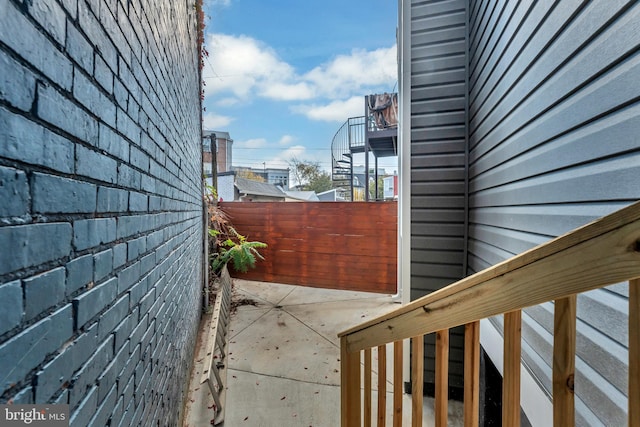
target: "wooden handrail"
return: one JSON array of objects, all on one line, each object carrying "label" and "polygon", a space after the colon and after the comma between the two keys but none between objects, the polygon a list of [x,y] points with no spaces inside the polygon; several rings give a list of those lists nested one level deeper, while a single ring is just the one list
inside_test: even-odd
[{"label": "wooden handrail", "polygon": [[[638,329],[640,321],[638,288],[640,284],[640,202],[625,208],[419,299],[395,310],[354,327],[339,334],[341,339],[342,369],[357,369],[358,373],[342,373],[343,426],[360,426],[360,384],[345,384],[345,380],[358,380],[360,351],[394,342],[397,360],[399,343],[409,338],[419,342],[424,335],[438,332],[439,336],[453,327],[465,325],[470,354],[465,362],[465,381],[471,383],[465,393],[465,426],[477,425],[478,400],[477,393],[478,347],[478,320],[505,313],[505,392],[509,392],[504,404],[503,414],[505,425],[519,425],[520,353],[521,310],[527,307],[556,300],[554,364],[554,393],[558,406],[554,406],[555,425],[574,425],[573,378],[575,351],[575,294],[630,280],[630,334],[629,426],[640,427],[640,410],[632,405],[640,406],[640,369],[639,364],[640,340]],[[400,377],[394,376],[394,391],[398,391]],[[421,420],[413,420],[413,425],[421,425]],[[421,412],[413,403],[414,413]],[[436,417],[442,424],[442,413]],[[358,392],[358,397],[345,395]],[[443,347],[438,352],[446,355]],[[394,402],[399,398],[394,392]],[[399,410],[394,404],[394,414]]]},{"label": "wooden handrail", "polygon": [[447,329],[496,315],[517,310],[594,289],[640,277],[640,203],[636,203],[496,265],[423,297],[395,310],[340,333],[339,337],[345,337],[349,352]]}]

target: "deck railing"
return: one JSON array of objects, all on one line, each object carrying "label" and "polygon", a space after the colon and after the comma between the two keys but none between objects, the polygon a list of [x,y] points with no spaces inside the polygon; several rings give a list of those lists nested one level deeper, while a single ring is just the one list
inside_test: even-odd
[{"label": "deck railing", "polygon": [[[629,345],[628,426],[640,427],[640,202],[630,206],[408,304],[396,310],[341,333],[341,422],[343,427],[370,426],[372,418],[371,354],[374,347],[378,352],[378,426],[385,425],[386,373],[386,344],[394,343],[393,384],[394,391],[393,426],[402,426],[402,340],[412,338],[412,426],[422,426],[423,390],[423,335],[436,333],[435,415],[437,427],[447,425],[448,336],[450,328],[465,324],[464,397],[464,426],[477,426],[479,417],[479,320],[504,313],[503,426],[520,426],[521,312],[523,308],[555,300],[552,392],[554,426],[575,426],[573,383],[575,364],[576,319],[576,294],[629,280]],[[364,374],[361,373],[361,357],[364,357]]]}]

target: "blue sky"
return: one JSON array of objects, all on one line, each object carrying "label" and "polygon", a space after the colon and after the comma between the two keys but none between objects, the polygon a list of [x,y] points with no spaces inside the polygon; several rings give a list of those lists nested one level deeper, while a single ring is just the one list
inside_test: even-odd
[{"label": "blue sky", "polygon": [[[205,0],[206,24],[206,47],[209,53],[204,66],[205,95],[203,119],[205,129],[229,132],[233,141],[233,165],[257,167],[287,167],[287,161],[294,156],[303,160],[318,161],[325,170],[330,170],[332,136],[349,117],[363,115],[365,94],[397,91],[396,31],[397,23],[397,0],[326,0],[322,1],[296,0]],[[389,159],[380,163],[393,171],[393,161]]]}]

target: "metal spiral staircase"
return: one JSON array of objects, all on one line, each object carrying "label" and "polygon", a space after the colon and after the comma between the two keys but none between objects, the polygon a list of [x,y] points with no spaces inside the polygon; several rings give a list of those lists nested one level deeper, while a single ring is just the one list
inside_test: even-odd
[{"label": "metal spiral staircase", "polygon": [[[397,127],[380,129],[369,110],[368,105],[368,97],[365,97],[365,107],[366,115],[362,116],[349,118],[339,129],[334,136],[332,142],[332,178],[334,186],[345,200],[353,201],[358,198],[354,196],[355,187],[364,188],[364,200],[369,200],[369,153],[373,153],[375,160],[375,182],[377,182],[378,169],[377,164],[380,157],[397,156]],[[365,178],[363,183],[354,182],[354,155],[364,153]]]}]

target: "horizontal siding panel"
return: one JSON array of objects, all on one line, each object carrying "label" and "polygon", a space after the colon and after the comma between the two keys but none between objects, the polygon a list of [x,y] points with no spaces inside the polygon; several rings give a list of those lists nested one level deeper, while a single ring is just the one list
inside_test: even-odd
[{"label": "horizontal siding panel", "polygon": [[411,252],[411,259],[417,264],[421,263],[430,264],[444,264],[453,262],[462,265],[463,261],[463,254],[456,251],[452,253],[436,250],[412,249]]},{"label": "horizontal siding panel", "polygon": [[[458,97],[465,96],[466,86],[462,81],[458,83],[453,83],[437,85],[433,85],[425,87],[414,87],[412,90],[412,94],[417,98],[423,98],[430,97],[433,99],[448,97]],[[463,60],[464,62],[464,56],[462,56]]]},{"label": "horizontal siding panel", "polygon": [[[603,25],[616,11],[615,5],[601,2],[592,2],[590,7],[577,17],[574,23],[544,54],[527,72],[526,78],[521,79],[481,123],[476,123],[476,119],[472,120],[473,135],[472,139],[473,143],[487,139],[496,143],[498,135],[509,135],[562,100],[575,89],[595,79],[601,71],[625,56],[638,42],[637,16],[630,11],[607,32],[598,37],[586,47],[582,47],[583,41],[598,30],[598,25]],[[606,103],[603,98],[591,104],[579,97],[572,101],[581,103],[581,109],[572,111],[576,115],[591,114],[589,107],[603,107],[608,104],[618,103],[614,95],[623,96],[629,92],[620,89],[625,83],[633,80],[637,81],[637,71],[630,70],[627,79],[613,78],[615,74],[595,84],[595,88],[607,86]],[[480,156],[494,144],[490,143],[478,147]],[[565,59],[570,59],[559,71],[555,70]],[[623,66],[619,73],[627,73],[626,68],[634,68]],[[591,94],[596,91],[592,89],[587,92]]]},{"label": "horizontal siding panel", "polygon": [[465,214],[463,209],[423,209],[413,208],[411,211],[411,218],[412,224],[423,222],[442,223],[442,224],[455,223],[463,223],[465,220]]},{"label": "horizontal siding panel", "polygon": [[597,200],[625,200],[632,201],[640,199],[640,187],[638,183],[638,168],[640,164],[640,153],[631,155],[626,155],[593,164],[575,167],[570,169],[524,180],[495,188],[474,193],[470,198],[470,206],[475,208],[486,206],[541,204],[563,203],[567,201],[567,194],[571,194],[571,202],[591,202]]},{"label": "horizontal siding panel", "polygon": [[455,126],[448,126],[432,127],[427,129],[423,128],[412,128],[411,133],[412,141],[421,142],[436,142],[446,140],[465,138],[465,130],[466,128],[463,124]]},{"label": "horizontal siding panel", "polygon": [[464,11],[466,6],[466,0],[437,0],[435,1],[424,1],[419,4],[413,6],[412,11],[412,15],[413,19],[419,19],[423,17],[434,16],[451,13],[451,11]]},{"label": "horizontal siding panel", "polygon": [[421,167],[420,169],[413,169],[411,172],[411,179],[417,182],[439,182],[446,181],[451,182],[460,181],[464,182],[465,178],[465,174],[464,170],[454,164],[450,166],[444,165],[428,167],[430,166]]},{"label": "horizontal siding panel", "polygon": [[[458,76],[464,81],[466,58],[465,54],[461,52],[444,57],[428,58],[422,58],[415,61],[412,67],[412,73],[416,76],[431,76],[435,78],[430,81],[431,87],[435,90],[426,97],[434,98],[451,95],[466,95],[458,90],[443,94],[441,89],[438,96],[438,87],[443,87],[450,86],[451,83],[460,84],[455,77]],[[446,81],[442,82],[438,80],[438,73],[447,73],[448,77]],[[418,96],[423,97],[425,96],[418,93]]]},{"label": "horizontal siding panel", "polygon": [[[464,9],[464,6],[450,10],[446,13],[435,16],[417,16],[413,15],[412,28],[412,33],[417,33],[425,31],[429,31],[430,32],[436,29],[458,26],[460,27],[460,36],[458,37],[464,38],[464,27],[466,16]],[[420,46],[420,43],[416,43],[415,46]]]},{"label": "horizontal siding panel", "polygon": [[432,196],[426,197],[416,196],[411,198],[411,204],[412,208],[421,208],[444,209],[457,208],[464,209],[465,205],[465,199],[463,195],[451,196]]},{"label": "horizontal siding panel", "polygon": [[416,142],[412,144],[411,150],[412,154],[412,167],[420,167],[424,165],[432,164],[428,160],[423,163],[419,163],[424,159],[428,159],[434,155],[443,154],[451,155],[449,154],[461,155],[460,151],[465,149],[465,140],[446,140],[444,141]]},{"label": "horizontal siding panel", "polygon": [[[635,131],[640,128],[640,103],[636,103],[585,125],[560,137],[522,153],[519,144],[504,144],[498,147],[483,159],[481,171],[479,167],[471,167],[474,175],[472,191],[493,187],[530,176],[538,175],[562,169],[572,165],[593,161],[595,159],[608,157],[625,152],[640,151]],[[530,135],[529,141],[536,140],[535,135]]]}]

